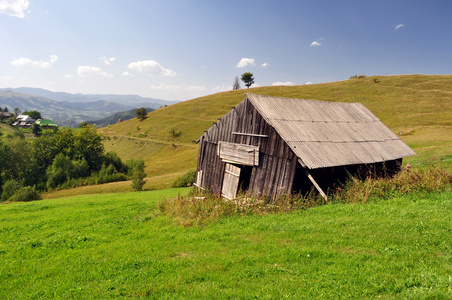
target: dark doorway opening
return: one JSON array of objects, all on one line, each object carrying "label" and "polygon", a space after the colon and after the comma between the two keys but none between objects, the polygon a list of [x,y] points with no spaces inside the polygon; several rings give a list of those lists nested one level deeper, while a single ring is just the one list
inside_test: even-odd
[{"label": "dark doorway opening", "polygon": [[245,191],[249,189],[250,181],[253,167],[251,166],[243,166],[242,164],[241,168],[241,172],[239,180],[239,189],[243,191]]}]

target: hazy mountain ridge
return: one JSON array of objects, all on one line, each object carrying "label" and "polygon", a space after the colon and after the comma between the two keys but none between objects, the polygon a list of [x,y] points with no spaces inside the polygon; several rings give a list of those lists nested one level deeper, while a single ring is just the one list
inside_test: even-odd
[{"label": "hazy mountain ridge", "polygon": [[[63,92],[55,92],[39,88],[21,87],[19,88],[5,88],[0,90],[8,90],[19,93],[33,95],[47,98],[53,100],[57,101],[78,102],[94,102],[99,100],[103,100],[107,101],[116,102],[123,104],[131,104],[132,101],[135,104],[141,104],[145,103],[149,105],[150,104],[155,104],[151,107],[158,108],[161,106],[174,104],[180,101],[169,101],[161,99],[152,98],[146,97],[142,97],[138,95],[130,95],[108,94],[82,94],[80,93],[74,94]],[[158,105],[157,107],[153,106]]]},{"label": "hazy mountain ridge", "polygon": [[135,95],[94,95],[72,94],[61,92],[54,92],[42,89],[34,88],[16,88],[14,89],[0,89],[0,107],[4,108],[6,106],[12,112],[16,106],[22,111],[28,111],[35,110],[40,111],[43,117],[53,120],[57,124],[61,126],[66,126],[75,127],[83,121],[89,121],[100,120],[110,116],[118,112],[125,111],[142,107],[147,107],[157,109],[163,106],[173,104],[177,102],[143,97]]}]

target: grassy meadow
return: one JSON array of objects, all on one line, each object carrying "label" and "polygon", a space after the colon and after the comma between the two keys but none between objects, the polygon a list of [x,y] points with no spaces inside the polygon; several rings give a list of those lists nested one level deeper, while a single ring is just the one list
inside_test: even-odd
[{"label": "grassy meadow", "polygon": [[[134,119],[99,129],[103,133],[106,150],[117,152],[121,159],[140,158],[145,159],[147,176],[143,192],[132,192],[131,181],[119,182],[43,193],[44,200],[24,203],[0,203],[0,299],[98,299],[121,298],[156,299],[377,299],[452,299],[452,191],[450,187],[452,166],[452,76],[405,75],[401,76],[376,76],[315,85],[261,87],[215,94],[183,102],[151,112],[145,121]],[[195,142],[209,127],[243,99],[246,92],[275,96],[363,103],[417,152],[417,156],[407,158],[412,167],[412,172],[403,174],[401,182],[367,182],[327,204],[287,211],[228,214],[202,222],[183,222],[163,209],[163,204],[190,195],[190,188],[171,189],[171,182],[196,166],[198,146]],[[428,173],[437,167],[447,170],[445,189],[429,190],[427,185],[444,184]],[[354,193],[367,196],[356,202],[347,200]],[[426,174],[426,181],[417,175],[418,170]],[[404,184],[412,181],[419,189]],[[192,210],[186,209],[187,218],[191,218]],[[174,205],[174,210],[183,207],[184,203]],[[199,215],[206,208],[197,206]],[[398,185],[399,192],[391,184]]]},{"label": "grassy meadow", "polygon": [[232,299],[280,298],[323,299],[450,299],[452,294],[452,192],[407,195],[386,200],[355,204],[331,204],[288,213],[231,216],[199,226],[182,227],[158,209],[158,202],[164,198],[185,195],[189,190],[185,188],[134,193],[76,196],[25,203],[0,204],[0,299],[67,299],[145,298],[152,299]]}]

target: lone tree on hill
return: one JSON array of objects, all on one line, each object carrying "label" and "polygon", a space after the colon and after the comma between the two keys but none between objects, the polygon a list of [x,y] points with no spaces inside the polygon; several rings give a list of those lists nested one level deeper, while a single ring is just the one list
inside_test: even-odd
[{"label": "lone tree on hill", "polygon": [[238,77],[236,76],[234,80],[233,89],[234,90],[236,90],[241,89],[241,88]]},{"label": "lone tree on hill", "polygon": [[20,115],[21,111],[19,108],[15,107],[14,110],[14,115],[16,118]]},{"label": "lone tree on hill", "polygon": [[136,115],[139,120],[142,121],[147,118],[147,112],[145,108],[143,107],[136,109],[135,112]]},{"label": "lone tree on hill", "polygon": [[242,74],[241,79],[244,82],[248,89],[253,83],[254,85],[254,79],[253,74],[249,72],[246,72]]}]

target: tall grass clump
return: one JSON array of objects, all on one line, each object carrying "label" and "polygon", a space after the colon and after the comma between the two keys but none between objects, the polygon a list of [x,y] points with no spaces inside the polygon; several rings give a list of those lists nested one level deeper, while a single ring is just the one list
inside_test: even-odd
[{"label": "tall grass clump", "polygon": [[311,192],[305,196],[297,195],[289,195],[283,194],[272,201],[270,197],[261,197],[257,198],[241,193],[236,199],[228,200],[217,195],[193,189],[188,196],[180,196],[170,199],[166,199],[159,203],[159,210],[163,213],[175,219],[178,224],[185,226],[198,226],[207,223],[220,220],[220,218],[235,215],[245,215],[256,214],[260,215],[274,213],[283,213],[303,209],[317,205],[325,204],[324,200],[315,193]]},{"label": "tall grass clump", "polygon": [[[180,196],[170,199],[166,199],[159,203],[159,211],[175,219],[182,226],[196,226],[218,220],[223,217],[238,215],[281,213],[290,212],[324,204],[327,202],[314,190],[304,196],[300,194],[292,195],[284,194],[273,200],[269,197],[254,197],[242,192],[236,199],[228,200],[204,191],[193,189],[188,196]],[[391,178],[370,178],[360,181],[350,180],[340,188],[330,194],[329,201],[344,203],[358,203],[381,199],[386,199],[411,193],[422,193],[439,192],[452,188],[452,174],[443,169],[432,167],[410,172],[402,172]]]},{"label": "tall grass clump", "polygon": [[440,192],[451,188],[452,182],[452,174],[443,169],[435,167],[430,167],[408,172],[406,171],[397,174],[391,178],[369,178],[365,180],[359,181],[350,180],[341,188],[336,191],[333,196],[333,201],[352,203],[366,202],[373,199],[387,199],[391,197],[412,193],[421,193]]}]

